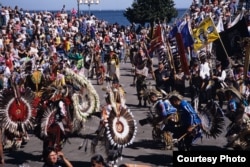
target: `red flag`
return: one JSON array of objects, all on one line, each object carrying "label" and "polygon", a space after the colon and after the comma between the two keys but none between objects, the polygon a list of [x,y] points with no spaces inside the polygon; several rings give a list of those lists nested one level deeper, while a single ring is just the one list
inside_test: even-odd
[{"label": "red flag", "polygon": [[180,59],[183,71],[185,74],[186,75],[190,75],[190,73],[188,63],[186,58],[185,49],[183,41],[182,35],[181,33],[177,33],[176,36],[176,41],[178,46],[179,56],[180,54]]},{"label": "red flag", "polygon": [[156,48],[162,44],[163,44],[163,42],[161,30],[161,26],[159,25],[158,25],[154,28],[153,35],[150,45],[150,52],[153,52]]}]

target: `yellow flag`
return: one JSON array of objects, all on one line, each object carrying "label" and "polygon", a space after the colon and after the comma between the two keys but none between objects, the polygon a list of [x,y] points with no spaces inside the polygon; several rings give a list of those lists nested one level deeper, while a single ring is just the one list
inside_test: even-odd
[{"label": "yellow flag", "polygon": [[194,50],[198,50],[204,47],[208,44],[214,41],[219,38],[219,35],[213,22],[211,18],[209,17],[207,18],[205,18],[196,29],[193,29],[194,46]]}]

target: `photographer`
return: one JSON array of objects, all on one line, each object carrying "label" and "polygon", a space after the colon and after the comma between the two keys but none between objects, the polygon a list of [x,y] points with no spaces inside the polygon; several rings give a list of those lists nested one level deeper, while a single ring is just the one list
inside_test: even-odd
[{"label": "photographer", "polygon": [[61,151],[57,152],[56,152],[54,148],[48,147],[48,148],[44,150],[43,155],[43,157],[45,162],[43,166],[44,167],[73,167],[73,165],[69,162],[71,161],[67,160],[63,153]]}]

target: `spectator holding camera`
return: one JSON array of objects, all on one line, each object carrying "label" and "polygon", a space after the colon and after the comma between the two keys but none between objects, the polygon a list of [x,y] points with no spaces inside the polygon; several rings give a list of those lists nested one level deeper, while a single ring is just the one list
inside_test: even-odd
[{"label": "spectator holding camera", "polygon": [[61,151],[57,152],[56,152],[54,148],[50,148],[50,147],[46,149],[45,149],[43,153],[43,157],[45,162],[44,163],[43,167],[73,167],[73,166],[70,162],[64,155]]}]

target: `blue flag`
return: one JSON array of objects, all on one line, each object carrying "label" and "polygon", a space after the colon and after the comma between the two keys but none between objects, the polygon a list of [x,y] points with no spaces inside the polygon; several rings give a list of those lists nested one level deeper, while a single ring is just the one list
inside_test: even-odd
[{"label": "blue flag", "polygon": [[169,33],[169,39],[171,39],[175,37],[178,31],[178,29],[176,25],[171,29],[171,31]]},{"label": "blue flag", "polygon": [[186,23],[183,27],[181,31],[182,36],[183,40],[183,43],[185,47],[189,47],[194,44],[194,41],[189,30],[188,23]]}]

